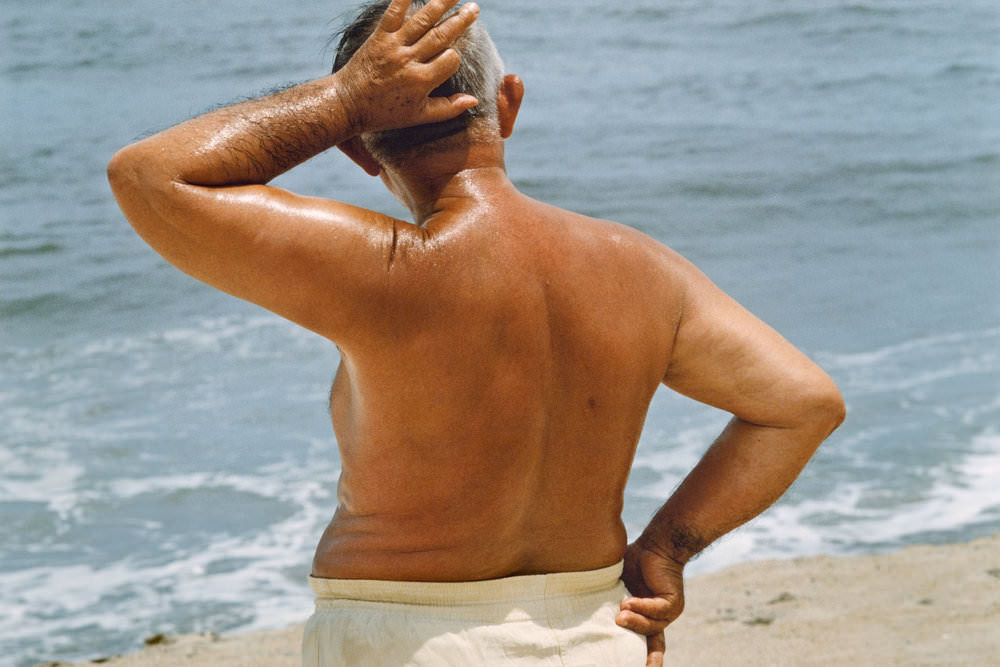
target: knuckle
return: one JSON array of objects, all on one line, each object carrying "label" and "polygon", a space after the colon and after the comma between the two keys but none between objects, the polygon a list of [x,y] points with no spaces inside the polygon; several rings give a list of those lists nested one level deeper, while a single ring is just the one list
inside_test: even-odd
[{"label": "knuckle", "polygon": [[432,68],[423,68],[414,76],[421,85],[431,85],[435,83],[438,78]]},{"label": "knuckle", "polygon": [[446,73],[449,76],[455,73],[461,65],[461,57],[453,50],[449,49],[441,54],[438,59],[442,72]]},{"label": "knuckle", "polygon": [[641,634],[647,635],[652,633],[652,628],[650,623],[647,619],[641,617],[635,618],[632,623],[632,629],[633,629]]},{"label": "knuckle", "polygon": [[414,28],[420,31],[421,34],[426,33],[433,28],[433,24],[428,16],[419,14],[411,19]]},{"label": "knuckle", "polygon": [[644,629],[645,626],[642,617],[632,614],[625,619],[625,625],[628,629],[645,634]]},{"label": "knuckle", "polygon": [[427,34],[432,41],[436,43],[447,43],[451,39],[449,34],[442,25],[437,25],[430,29]]},{"label": "knuckle", "polygon": [[400,10],[395,3],[387,8],[382,17],[380,25],[384,29],[397,28],[402,18]]}]

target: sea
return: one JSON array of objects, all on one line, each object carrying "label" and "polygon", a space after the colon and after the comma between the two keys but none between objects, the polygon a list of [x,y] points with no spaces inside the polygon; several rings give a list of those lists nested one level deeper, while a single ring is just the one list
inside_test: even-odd
[{"label": "sea", "polygon": [[[720,541],[688,568],[692,575],[758,559],[887,552],[912,543],[957,543],[1000,531],[1000,11],[996,0],[730,0],[481,0],[482,15],[508,65],[525,80],[527,97],[507,152],[510,177],[526,194],[569,209],[631,225],[685,254],[719,285],[823,366],[841,386],[850,415],[783,498],[763,515]],[[338,357],[332,344],[269,313],[197,283],[166,264],[134,234],[115,205],[105,179],[105,164],[118,147],[214,107],[328,72],[331,36],[356,8],[353,2],[163,1],[2,0],[0,24],[0,667],[26,667],[45,661],[90,659],[136,650],[153,633],[240,632],[303,621],[312,609],[306,581],[314,545],[335,507],[339,461],[325,402]],[[653,400],[627,490],[624,519],[633,538],[703,453],[729,416],[663,390]],[[277,186],[406,216],[382,186],[333,150],[277,179]]]}]

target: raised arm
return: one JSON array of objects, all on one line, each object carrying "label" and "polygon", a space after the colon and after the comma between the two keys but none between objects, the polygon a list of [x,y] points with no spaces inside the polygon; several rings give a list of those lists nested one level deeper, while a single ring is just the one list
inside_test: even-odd
[{"label": "raised arm", "polygon": [[715,540],[759,514],[780,497],[796,478],[819,445],[844,420],[843,400],[830,377],[778,334],[731,299],[690,263],[675,257],[684,293],[681,318],[664,384],[681,393],[734,414],[733,419],[627,552],[626,582],[637,599],[625,601],[619,623],[662,641],[661,630],[683,610],[682,574],[685,563]]},{"label": "raised arm", "polygon": [[334,201],[302,197],[265,185],[274,177],[330,147],[348,142],[362,133],[436,122],[451,118],[478,102],[467,94],[435,99],[427,95],[457,70],[460,58],[449,46],[475,20],[479,9],[472,3],[444,21],[439,20],[459,0],[434,0],[407,19],[410,0],[394,0],[373,35],[340,72],[275,94],[208,113],[122,149],[111,160],[107,174],[118,203],[137,232],[172,264],[208,284],[263,306],[332,338],[344,330],[380,283],[379,270],[399,221]]}]

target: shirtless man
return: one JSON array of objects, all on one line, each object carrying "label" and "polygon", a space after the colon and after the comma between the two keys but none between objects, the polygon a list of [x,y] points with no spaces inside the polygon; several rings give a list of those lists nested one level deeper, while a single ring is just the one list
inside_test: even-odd
[{"label": "shirtless man", "polygon": [[[770,328],[743,309],[681,256],[633,229],[545,205],[518,193],[504,171],[504,139],[511,135],[523,93],[522,81],[503,72],[471,2],[447,16],[458,0],[376,2],[346,34],[335,73],[267,97],[211,112],[120,150],[109,164],[109,178],[120,206],[138,233],[169,262],[206,283],[271,310],[335,342],[342,354],[330,405],[342,466],[336,513],[317,546],[311,580],[320,597],[304,638],[305,664],[523,664],[622,664],[663,663],[663,629],[683,610],[683,565],[712,541],[758,514],[778,498],[844,416],[842,399],[829,377]],[[735,415],[727,427],[635,542],[628,545],[621,517],[625,484],[650,400],[660,384]],[[334,145],[383,181],[414,215],[412,223],[336,201],[303,197],[265,185],[276,176]]]}]

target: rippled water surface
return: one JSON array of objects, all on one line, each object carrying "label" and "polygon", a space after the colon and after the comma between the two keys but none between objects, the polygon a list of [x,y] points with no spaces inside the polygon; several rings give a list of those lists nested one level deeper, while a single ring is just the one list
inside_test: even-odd
[{"label": "rippled water surface", "polygon": [[[562,206],[630,224],[676,248],[830,371],[846,395],[850,416],[780,504],[697,560],[695,571],[771,556],[879,551],[910,543],[959,541],[1000,529],[1000,125],[1000,16],[993,0],[674,2],[481,0],[483,15],[508,64],[527,83],[527,98],[508,152],[510,174],[527,193]],[[165,265],[125,224],[106,187],[103,167],[118,146],[223,102],[325,73],[328,34],[353,4],[334,2],[115,3],[7,0],[0,22],[0,665],[25,666],[43,660],[86,658],[131,650],[153,632],[228,631],[274,626],[305,618],[312,604],[304,582],[315,541],[334,508],[338,461],[324,401],[338,357],[330,345],[269,314],[204,287]],[[654,400],[628,489],[625,520],[634,535],[722,427],[727,416],[664,392]],[[284,187],[402,214],[377,183],[331,152],[279,179]]]}]

